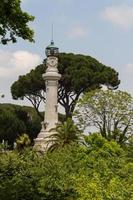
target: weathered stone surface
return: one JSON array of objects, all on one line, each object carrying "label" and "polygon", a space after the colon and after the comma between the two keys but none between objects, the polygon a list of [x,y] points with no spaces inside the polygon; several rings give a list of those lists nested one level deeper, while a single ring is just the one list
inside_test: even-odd
[{"label": "weathered stone surface", "polygon": [[33,147],[39,151],[45,152],[48,147],[50,144],[48,146],[48,136],[50,136],[54,132],[50,130],[54,128],[55,128],[58,122],[58,101],[57,103],[58,95],[57,97],[58,91],[58,81],[61,77],[61,76],[58,72],[57,65],[58,67],[58,59],[59,58],[51,56],[53,57],[48,57],[46,62],[47,68],[46,73],[42,75],[45,81],[46,87],[46,98],[45,113],[45,117],[43,122],[42,123],[42,128],[38,136],[35,140],[35,146]]}]

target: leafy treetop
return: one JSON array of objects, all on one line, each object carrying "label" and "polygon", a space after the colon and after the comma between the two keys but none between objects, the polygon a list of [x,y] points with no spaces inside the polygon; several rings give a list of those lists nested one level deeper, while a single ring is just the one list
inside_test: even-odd
[{"label": "leafy treetop", "polygon": [[77,121],[79,125],[82,130],[85,130],[86,128],[95,127],[102,136],[109,140],[114,140],[121,144],[121,145],[127,141],[131,136],[133,131],[133,99],[129,93],[121,91],[117,90],[118,91],[106,90],[107,91],[101,90],[94,90],[96,91],[89,92],[82,96],[77,105],[77,109],[76,113]]},{"label": "leafy treetop", "polygon": [[16,37],[20,37],[24,39],[24,40],[28,40],[31,42],[33,42],[33,30],[30,29],[27,23],[34,20],[34,17],[25,12],[22,11],[20,4],[21,4],[21,0],[3,0],[1,1],[0,2],[0,32],[1,40],[2,44],[7,44],[9,41],[16,42]]},{"label": "leafy treetop", "polygon": [[[94,89],[101,87],[101,84],[107,85],[109,87],[113,88],[117,88],[120,82],[118,78],[118,74],[113,68],[106,66],[99,62],[95,59],[90,56],[81,55],[77,54],[77,55],[70,53],[61,53],[59,56],[59,62],[58,69],[60,74],[62,75],[61,80],[59,80],[58,96],[58,100],[59,104],[65,108],[66,118],[71,117],[76,105],[78,99],[81,94]],[[35,70],[31,70],[30,72],[23,76],[19,76],[19,78],[11,87],[11,92],[14,99],[21,99],[26,98],[31,101],[31,102],[37,111],[41,102],[44,101],[45,103],[45,83],[42,77],[42,75],[46,70],[45,60],[44,64],[36,67]]]}]

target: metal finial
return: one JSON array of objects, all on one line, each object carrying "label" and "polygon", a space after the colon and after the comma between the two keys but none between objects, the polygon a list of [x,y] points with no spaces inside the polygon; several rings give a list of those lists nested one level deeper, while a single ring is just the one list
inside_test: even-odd
[{"label": "metal finial", "polygon": [[54,34],[53,22],[52,24],[52,37],[51,44],[54,44],[53,36]]}]

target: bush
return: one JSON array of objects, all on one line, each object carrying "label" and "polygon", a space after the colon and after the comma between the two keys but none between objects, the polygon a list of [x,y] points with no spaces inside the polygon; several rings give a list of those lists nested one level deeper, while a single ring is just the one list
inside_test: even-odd
[{"label": "bush", "polygon": [[127,158],[125,153],[117,143],[108,141],[98,135],[94,134],[94,135],[86,137],[86,146],[80,146],[75,144],[66,146],[66,147],[56,150],[51,153],[49,152],[42,156],[32,150],[26,149],[23,152],[19,153],[15,151],[9,152],[1,153],[0,158],[0,175],[1,179],[0,186],[0,194],[1,200],[41,200],[93,200],[132,200],[132,173],[133,165]]}]

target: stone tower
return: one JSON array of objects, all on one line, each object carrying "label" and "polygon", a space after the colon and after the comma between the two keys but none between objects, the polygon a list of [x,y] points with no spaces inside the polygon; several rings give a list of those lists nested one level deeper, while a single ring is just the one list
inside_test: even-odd
[{"label": "stone tower", "polygon": [[45,151],[47,147],[48,143],[47,144],[48,136],[49,136],[54,133],[50,130],[54,128],[55,128],[58,122],[58,82],[61,77],[61,76],[58,72],[57,65],[58,67],[58,61],[59,49],[56,47],[55,46],[53,40],[52,40],[50,45],[45,50],[47,58],[46,60],[46,64],[47,68],[46,73],[45,73],[42,75],[44,80],[45,80],[46,90],[46,98],[45,113],[44,120],[42,123],[42,128],[38,136],[35,140],[35,148],[40,151]]}]

